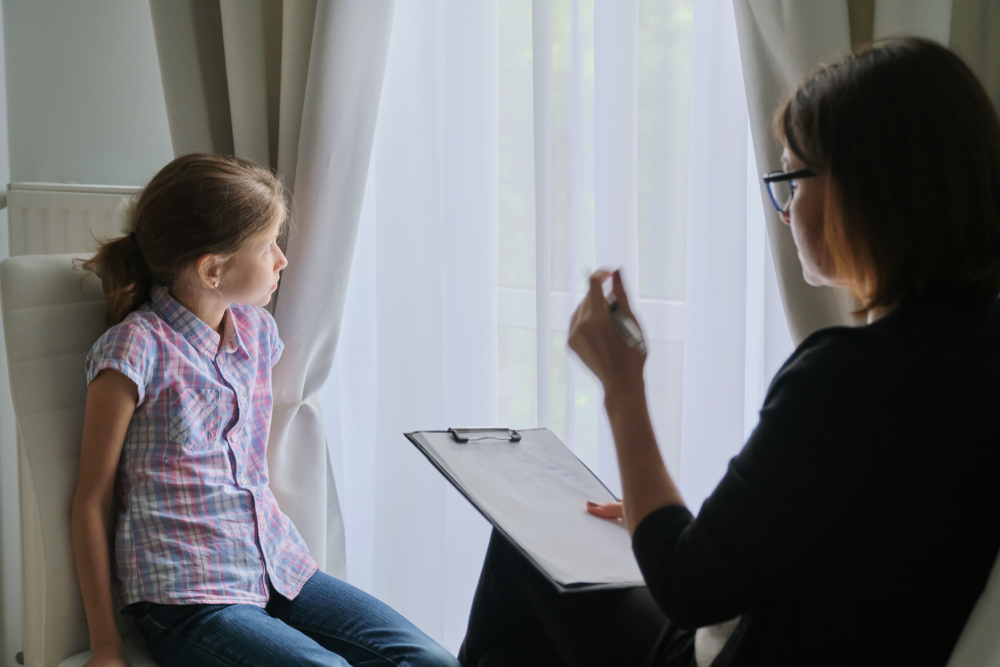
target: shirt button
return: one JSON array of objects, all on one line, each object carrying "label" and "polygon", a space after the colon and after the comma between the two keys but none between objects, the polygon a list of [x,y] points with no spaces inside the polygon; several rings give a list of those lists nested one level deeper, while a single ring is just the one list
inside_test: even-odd
[{"label": "shirt button", "polygon": [[248,480],[245,478],[244,478],[240,480],[240,483],[245,486],[249,485],[248,484]]}]

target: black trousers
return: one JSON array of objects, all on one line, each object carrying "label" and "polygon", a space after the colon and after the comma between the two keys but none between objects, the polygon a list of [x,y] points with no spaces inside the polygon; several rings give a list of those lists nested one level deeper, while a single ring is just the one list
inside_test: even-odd
[{"label": "black trousers", "polygon": [[494,529],[472,606],[467,633],[458,656],[463,667],[589,667],[694,667],[694,632],[678,629],[664,616],[645,587],[640,588],[561,593],[500,533]]}]

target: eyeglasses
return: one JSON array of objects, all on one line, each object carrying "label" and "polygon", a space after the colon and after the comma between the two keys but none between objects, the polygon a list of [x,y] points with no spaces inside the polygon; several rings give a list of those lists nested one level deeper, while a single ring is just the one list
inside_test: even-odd
[{"label": "eyeglasses", "polygon": [[816,176],[817,174],[814,170],[806,168],[789,172],[781,171],[771,172],[763,176],[763,181],[767,187],[771,199],[774,206],[779,213],[787,213],[791,202],[797,188],[796,179]]}]

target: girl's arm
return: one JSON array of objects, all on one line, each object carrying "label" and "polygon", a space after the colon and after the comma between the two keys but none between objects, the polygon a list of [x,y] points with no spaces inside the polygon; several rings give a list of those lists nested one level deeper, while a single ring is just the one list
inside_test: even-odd
[{"label": "girl's arm", "polygon": [[71,524],[74,555],[89,627],[93,660],[87,665],[127,665],[123,641],[116,625],[112,603],[111,561],[108,538],[110,513],[117,467],[129,423],[138,402],[138,391],[134,382],[118,371],[105,369],[90,383],[87,396],[78,480],[72,506]]}]

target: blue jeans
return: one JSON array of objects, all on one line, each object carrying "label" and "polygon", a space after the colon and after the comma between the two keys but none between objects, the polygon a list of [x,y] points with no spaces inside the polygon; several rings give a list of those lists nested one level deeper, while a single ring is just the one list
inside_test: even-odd
[{"label": "blue jeans", "polygon": [[441,646],[388,606],[363,592],[322,572],[317,572],[307,582],[294,600],[287,599],[271,588],[269,601],[264,608],[248,604],[212,604],[170,605],[141,602],[130,607],[137,628],[145,639],[151,653],[161,667],[238,666],[257,667],[286,666],[347,667],[421,666],[458,667],[458,661]]}]

